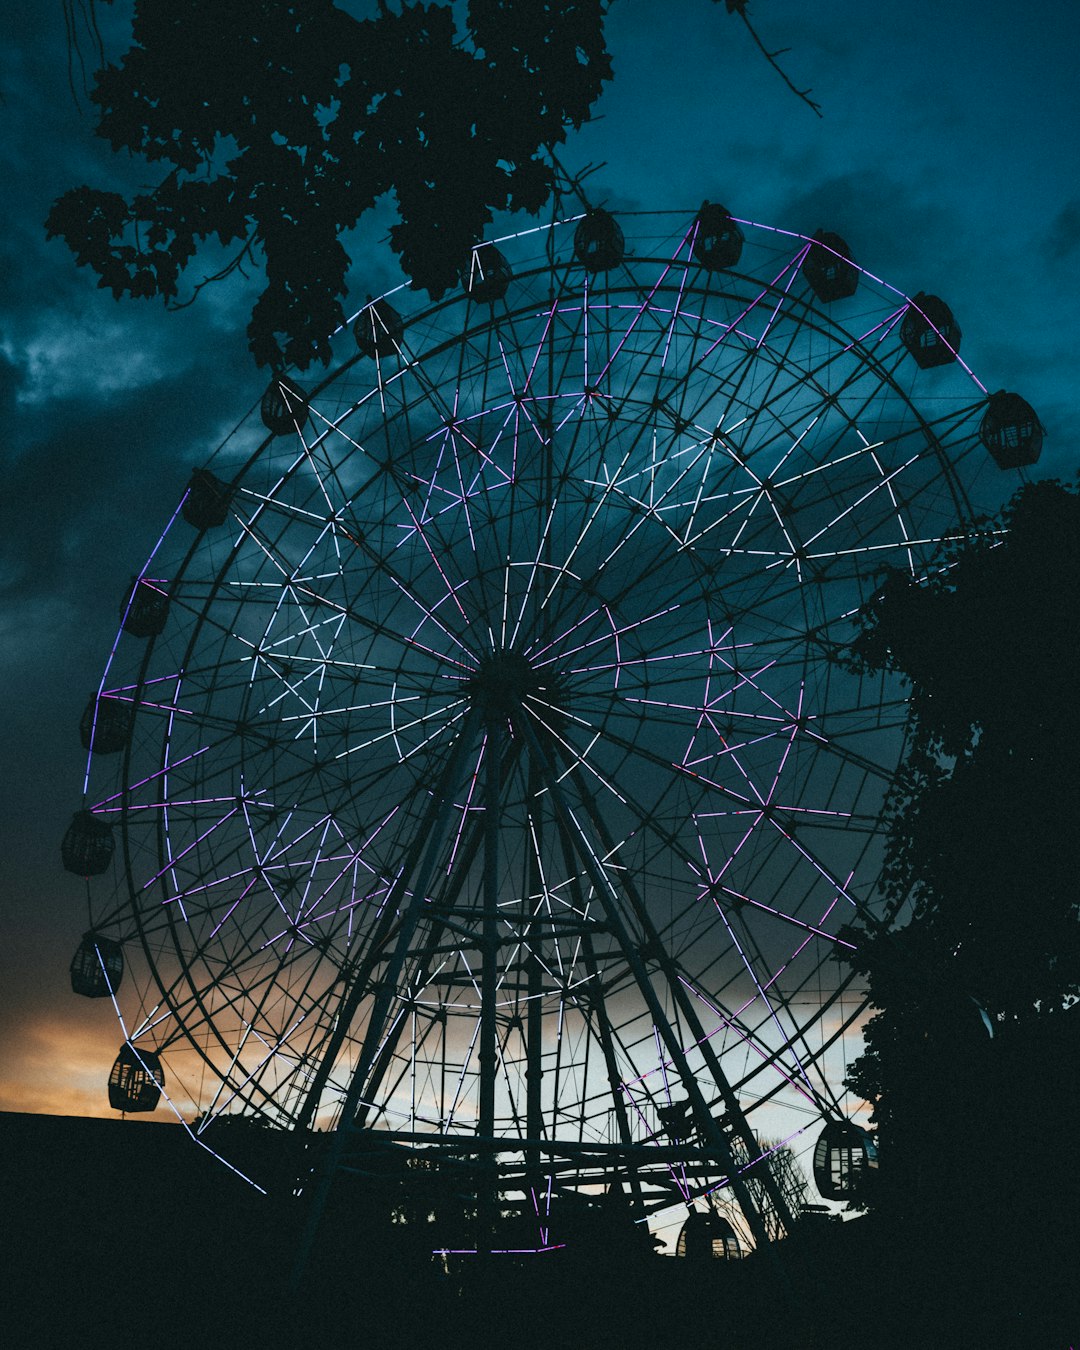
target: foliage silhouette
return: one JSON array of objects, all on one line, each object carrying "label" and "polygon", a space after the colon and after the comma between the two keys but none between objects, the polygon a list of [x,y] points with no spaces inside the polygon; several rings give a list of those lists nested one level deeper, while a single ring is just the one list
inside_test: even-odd
[{"label": "foliage silhouette", "polygon": [[256,304],[248,331],[252,353],[261,366],[329,358],[328,335],[340,325],[348,257],[338,238],[384,195],[395,192],[401,221],[391,229],[391,245],[414,284],[436,297],[455,282],[470,248],[497,210],[537,211],[552,191],[552,168],[538,154],[584,122],[612,69],[603,38],[603,0],[561,0],[560,4],[513,0],[469,0],[463,40],[450,4],[414,4],[358,21],[329,0],[236,0],[224,7],[210,0],[136,0],[130,51],[98,72],[91,98],[98,110],[97,130],[116,151],[133,151],[167,170],[156,187],[127,201],[121,194],[78,186],[56,200],[45,225],[115,294],[176,300],[181,274],[208,238],[238,249],[220,276],[262,254],[268,285]]},{"label": "foliage silhouette", "polygon": [[[876,1013],[866,1028],[866,1052],[849,1067],[848,1086],[873,1103],[882,1163],[864,1198],[880,1218],[916,1231],[930,1263],[948,1261],[960,1280],[979,1268],[980,1281],[1001,1283],[993,1307],[1027,1319],[1019,1343],[1031,1344],[1036,1315],[1058,1336],[1065,1305],[1046,1290],[1066,1288],[1067,1220],[1079,1198],[1072,1174],[1054,1166],[1064,1127],[1080,1112],[1080,1087],[1074,1067],[1080,1054],[1080,919],[1078,915],[1080,707],[1076,695],[1080,665],[1080,494],[1056,481],[1027,484],[973,542],[949,551],[936,574],[918,582],[891,572],[864,613],[854,658],[860,669],[900,671],[911,684],[910,744],[888,801],[885,881],[889,900],[910,906],[910,921],[898,931],[862,934],[854,966],[866,976]],[[1006,1222],[1022,1231],[1023,1250],[1002,1240]],[[997,1344],[1013,1344],[1011,1333],[996,1327]]]},{"label": "foliage silhouette", "polygon": [[1080,865],[1080,785],[1074,767],[1080,744],[1080,707],[1075,696],[1080,663],[1075,637],[1080,625],[1080,495],[1049,480],[1021,488],[996,527],[989,523],[974,541],[951,551],[936,574],[922,583],[891,572],[868,607],[855,656],[864,669],[900,671],[912,685],[908,752],[887,804],[886,892],[892,902],[912,901],[920,959],[895,962],[890,939],[864,948],[864,959],[876,949],[881,980],[894,965],[923,970],[933,985],[960,991],[998,1018],[1026,1018],[1038,1009],[1049,1012],[1080,992],[1080,938],[1075,881]]},{"label": "foliage silhouette", "polygon": [[[193,290],[247,266],[264,267],[267,285],[255,305],[247,332],[258,365],[307,367],[314,359],[329,360],[329,335],[341,325],[350,258],[340,240],[379,199],[394,194],[399,218],[389,240],[412,284],[436,299],[456,282],[495,211],[535,213],[550,199],[555,179],[552,151],[586,121],[613,68],[605,43],[606,0],[467,0],[462,32],[450,2],[378,4],[377,16],[360,21],[330,0],[134,0],[132,46],[119,62],[99,69],[89,96],[97,110],[97,131],[118,152],[137,154],[165,171],[158,184],[132,197],[80,185],[58,197],[46,221],[47,234],[63,238],[80,265],[90,266],[115,297],[160,298],[178,306],[182,275],[208,240],[233,253],[229,263]],[[66,4],[69,44],[83,67],[74,10]],[[771,63],[778,54],[762,47],[740,1],[726,8],[741,18]],[[90,0],[88,29],[94,49],[102,50]]]}]

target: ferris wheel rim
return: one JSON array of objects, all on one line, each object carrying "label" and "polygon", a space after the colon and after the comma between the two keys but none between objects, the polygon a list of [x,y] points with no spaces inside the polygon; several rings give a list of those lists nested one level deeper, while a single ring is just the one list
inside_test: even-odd
[{"label": "ferris wheel rim", "polygon": [[[310,445],[305,444],[302,451],[297,454],[292,464],[267,490],[265,507],[256,507],[254,514],[249,517],[247,528],[253,532],[261,513],[272,514],[270,504],[277,492],[295,476],[302,474],[311,453],[329,441],[335,431],[357,413],[363,400],[342,408],[333,422],[329,422],[318,432]],[[479,335],[489,334],[504,324],[509,324],[512,330],[515,321],[520,323],[536,307],[523,305],[518,310],[506,315],[489,313],[488,317],[457,335],[445,339],[442,344],[424,352],[414,362],[410,361],[409,366],[429,364],[433,367],[445,352],[460,351]],[[245,534],[243,530],[237,536],[224,562],[220,563],[212,587],[205,600],[203,615],[190,631],[185,659],[181,664],[185,670],[188,664],[187,658],[195,652],[202,633],[201,625],[218,591],[224,583],[226,568],[234,563],[240,554],[245,542]],[[231,479],[231,489],[242,494],[245,490],[245,480],[260,464],[263,458],[275,444],[275,438],[268,435]],[[884,367],[872,352],[858,348],[858,354],[865,366],[873,369],[883,383],[888,384],[910,409],[918,410],[896,382],[893,373],[886,373]],[[317,385],[310,397],[313,404],[326,392],[334,388],[337,381],[344,379],[363,358],[358,354],[347,360]],[[933,443],[949,489],[955,495],[956,484],[948,468],[950,462],[944,450],[938,445],[929,423],[921,422],[923,431]],[[461,298],[452,296],[423,311],[423,317],[429,319],[461,307]],[[129,876],[133,876],[131,855],[127,838],[127,806],[121,823],[123,827],[125,868]],[[139,935],[148,960],[155,971],[152,935],[144,931],[140,921]],[[191,544],[186,558],[177,575],[185,575],[187,568],[197,556],[201,547],[201,535]],[[143,658],[139,679],[143,681],[149,668],[153,653],[153,638]],[[654,265],[657,260],[644,255],[630,260],[631,264],[642,268]],[[830,338],[837,325],[827,315],[823,315],[824,324],[822,334]],[[160,993],[166,1000],[175,993],[176,983],[160,984]],[[381,373],[376,386],[365,397],[369,401],[383,394]],[[204,1025],[212,1031],[215,1027],[214,1019],[209,1009],[203,1007]],[[539,265],[530,273],[523,273],[522,277],[548,275],[545,266]],[[131,761],[132,749],[130,744],[124,752],[125,778]],[[820,313],[804,296],[800,302],[807,310],[816,314]],[[138,918],[139,913],[134,890],[130,889],[129,898]],[[204,1053],[205,1047],[196,1046],[208,1065],[217,1072],[215,1065]],[[626,286],[625,294],[640,294],[641,287]],[[732,277],[739,279],[756,280],[749,275],[732,273]],[[175,929],[174,911],[169,910],[168,923]],[[821,1007],[818,1017],[823,1018],[832,1001]],[[710,298],[721,302],[726,296],[710,293]],[[805,236],[796,236],[806,244],[813,242]],[[227,1051],[231,1048],[221,1039],[221,1048]],[[774,1059],[783,1054],[784,1048],[775,1052]],[[961,484],[961,495],[964,499],[964,506],[968,504]],[[191,990],[195,993],[195,984],[189,979]],[[754,1075],[750,1074],[743,1082],[750,1081]],[[423,391],[416,397],[422,402]],[[244,697],[252,695],[250,687]],[[284,961],[278,971],[286,969]],[[268,1096],[272,1099],[272,1089],[268,1089]],[[470,303],[472,309],[481,308]],[[396,290],[386,293],[394,296]],[[626,754],[632,753],[628,746]],[[304,772],[298,769],[298,776]]]}]

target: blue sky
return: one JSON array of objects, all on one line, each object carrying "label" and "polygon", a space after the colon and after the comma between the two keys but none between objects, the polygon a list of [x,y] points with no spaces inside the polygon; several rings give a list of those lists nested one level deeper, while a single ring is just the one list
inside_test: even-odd
[{"label": "blue sky", "polygon": [[[949,301],[964,331],[963,355],[989,389],[1016,388],[1035,405],[1049,433],[1039,473],[1072,478],[1078,464],[1071,432],[1080,410],[1074,373],[1080,291],[1080,84],[1074,75],[1080,13],[1073,0],[1043,0],[1032,19],[1004,0],[924,0],[870,5],[852,0],[759,0],[750,11],[767,46],[792,48],[782,59],[795,84],[811,87],[825,115],[817,119],[763,62],[742,26],[709,0],[615,0],[608,26],[616,76],[590,124],[561,155],[572,170],[603,162],[588,188],[613,209],[694,208],[705,198],[721,201],[738,216],[809,232],[824,226],[845,236],[861,264],[906,292],[932,291]],[[264,383],[247,355],[244,328],[254,288],[243,283],[207,290],[193,308],[171,315],[157,305],[114,301],[56,240],[46,244],[42,222],[55,195],[80,182],[127,189],[149,179],[142,165],[112,158],[69,92],[60,0],[14,0],[0,18],[0,175],[6,186],[0,253],[0,443],[5,489],[0,502],[0,665],[7,702],[2,741],[4,943],[0,944],[6,1032],[0,1108],[105,1113],[104,1078],[119,1038],[109,1008],[70,995],[66,963],[84,924],[77,882],[59,868],[58,842],[80,796],[82,763],[76,724],[107,653],[125,584],[144,558],[188,475],[250,407]],[[382,238],[391,217],[382,212],[358,241],[353,293],[356,302],[400,281]],[[122,51],[125,5],[101,10],[112,52]]]}]

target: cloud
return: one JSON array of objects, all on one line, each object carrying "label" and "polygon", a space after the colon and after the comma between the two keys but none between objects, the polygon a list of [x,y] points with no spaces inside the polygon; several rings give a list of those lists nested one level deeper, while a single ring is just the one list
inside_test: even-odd
[{"label": "cloud", "polygon": [[120,1037],[111,1008],[103,1009],[103,1017],[79,1021],[50,1014],[17,1025],[8,1037],[0,1088],[0,1110],[65,1115],[116,1117],[108,1106],[107,1089],[108,1074],[119,1046]]},{"label": "cloud", "polygon": [[25,378],[25,372],[23,367],[13,355],[4,351],[0,341],[0,427],[10,427],[15,413],[19,392]]},{"label": "cloud", "polygon": [[1047,232],[1042,242],[1042,251],[1051,261],[1060,262],[1073,254],[1080,246],[1080,200],[1072,199],[1058,213]]},{"label": "cloud", "polygon": [[151,544],[155,528],[164,521],[180,496],[191,461],[207,459],[210,438],[217,435],[222,373],[210,359],[189,370],[171,374],[139,389],[127,389],[119,400],[100,388],[94,396],[54,399],[40,424],[30,415],[23,415],[21,444],[7,450],[5,470],[5,500],[0,509],[0,573],[6,577],[5,602],[48,594],[83,600],[79,607],[85,622],[96,605],[95,577],[112,573],[119,546],[128,567],[138,566],[142,555],[141,539]]},{"label": "cloud", "polygon": [[[787,226],[809,234],[823,228],[844,236],[856,261],[884,279],[904,289],[904,280],[934,269],[934,263],[951,244],[950,214],[922,186],[873,167],[864,167],[819,179],[788,198],[781,216]],[[936,271],[945,273],[941,261],[936,261]],[[931,281],[918,284],[932,290]]]}]

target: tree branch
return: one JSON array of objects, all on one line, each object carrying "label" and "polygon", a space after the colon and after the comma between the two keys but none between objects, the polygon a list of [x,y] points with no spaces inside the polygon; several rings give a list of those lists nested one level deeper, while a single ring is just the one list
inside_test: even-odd
[{"label": "tree branch", "polygon": [[748,0],[725,0],[727,12],[737,14],[742,20],[757,47],[768,62],[781,77],[789,89],[812,109],[819,118],[823,116],[821,106],[809,96],[811,91],[807,89],[800,89],[795,85],[776,59],[791,49],[785,48],[770,52],[763,43],[746,12]]}]

